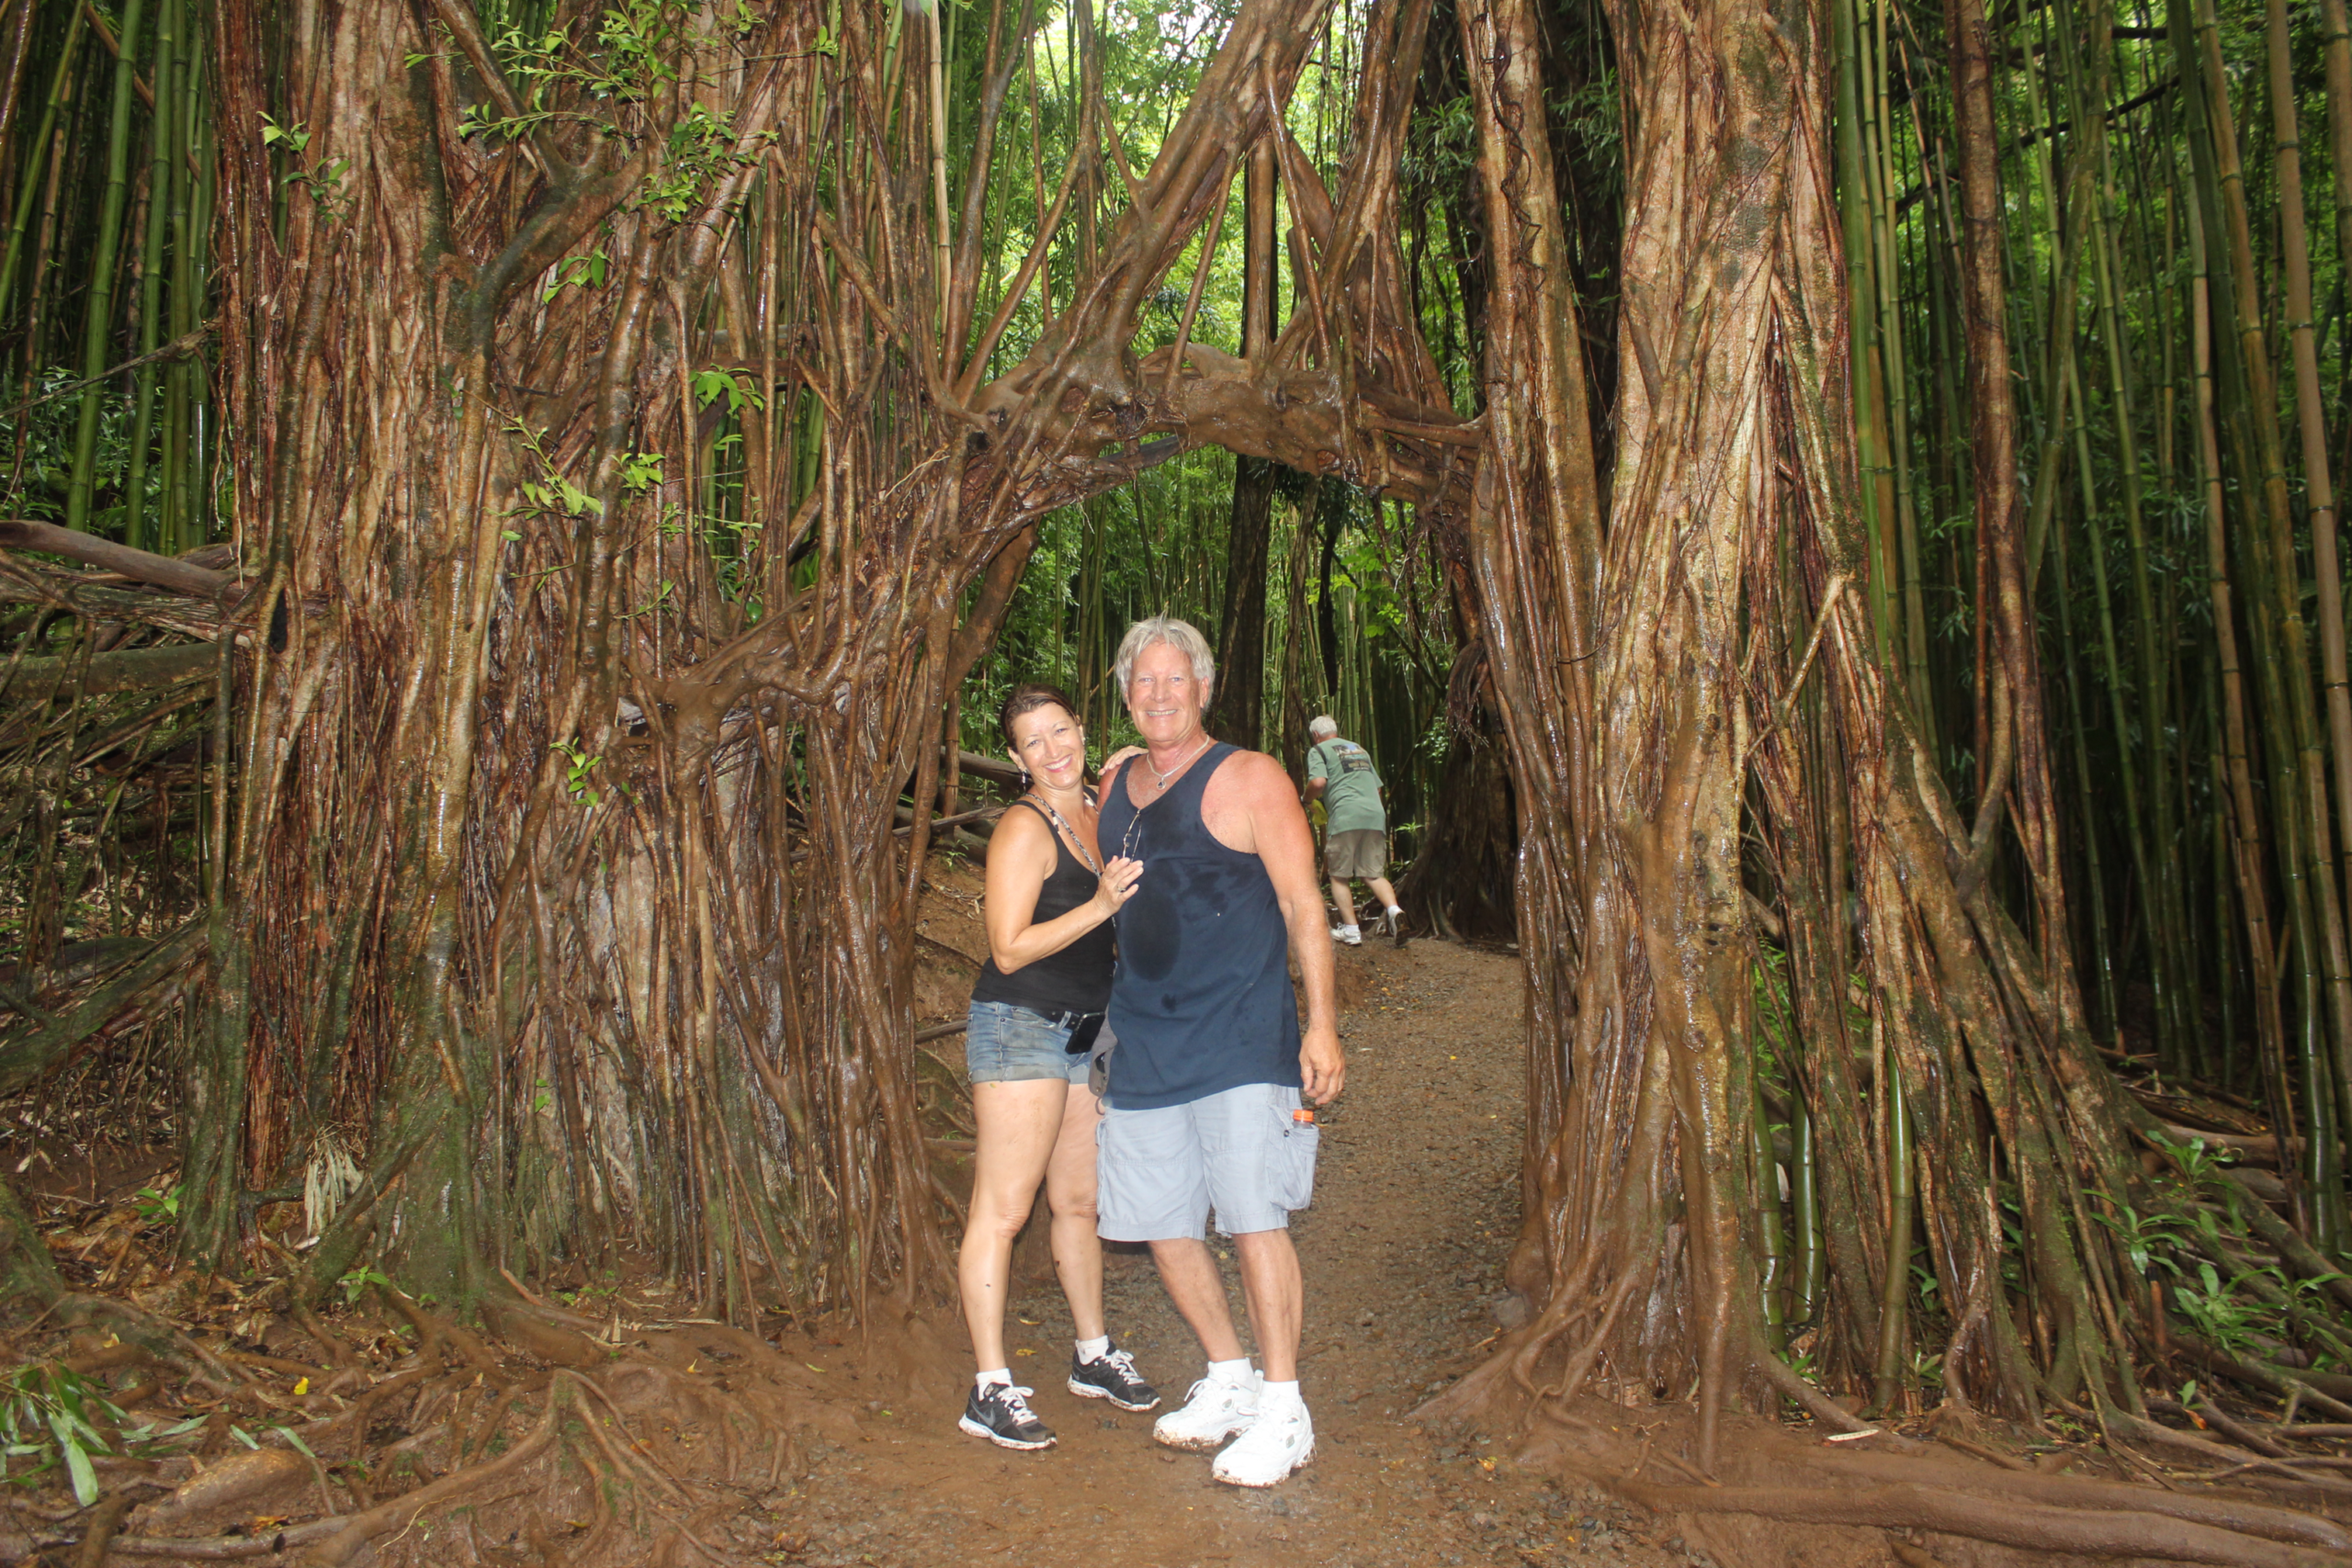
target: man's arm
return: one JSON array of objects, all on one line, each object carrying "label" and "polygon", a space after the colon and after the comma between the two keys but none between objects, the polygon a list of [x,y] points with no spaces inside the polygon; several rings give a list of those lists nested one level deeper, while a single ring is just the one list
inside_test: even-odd
[{"label": "man's arm", "polygon": [[1328,790],[1329,768],[1323,745],[1319,744],[1310,749],[1306,764],[1306,780],[1304,801],[1310,802],[1322,798]]},{"label": "man's arm", "polygon": [[1258,854],[1273,886],[1306,992],[1307,1018],[1300,1058],[1306,1099],[1327,1104],[1341,1091],[1346,1065],[1337,1034],[1333,956],[1320,886],[1316,877],[1313,832],[1279,761],[1261,753],[1240,753],[1219,771],[1211,786],[1218,800],[1204,800],[1205,825],[1230,848]]}]

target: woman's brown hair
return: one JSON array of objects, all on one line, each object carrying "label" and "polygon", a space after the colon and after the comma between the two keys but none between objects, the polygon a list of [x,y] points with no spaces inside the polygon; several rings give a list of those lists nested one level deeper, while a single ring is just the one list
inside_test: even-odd
[{"label": "woman's brown hair", "polygon": [[1015,718],[1048,705],[1058,705],[1078,723],[1077,706],[1062,690],[1050,684],[1024,683],[1013,688],[1001,707],[1000,724],[1008,750],[1017,757],[1018,748],[1011,728]]}]

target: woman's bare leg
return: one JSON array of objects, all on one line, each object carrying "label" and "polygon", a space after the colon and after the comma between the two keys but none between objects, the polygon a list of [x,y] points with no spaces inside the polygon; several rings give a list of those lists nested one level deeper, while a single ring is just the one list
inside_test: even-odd
[{"label": "woman's bare leg", "polygon": [[1069,1085],[1058,1136],[1046,1179],[1051,1219],[1052,1251],[1059,1280],[1071,1311],[1076,1339],[1101,1337],[1105,1332],[1102,1304],[1102,1254],[1097,1228],[1096,1131],[1099,1100],[1084,1083]]},{"label": "woman's bare leg", "polygon": [[[979,1083],[973,1086],[978,1148],[972,1201],[958,1259],[959,1291],[978,1371],[1008,1367],[1002,1332],[1013,1243],[1027,1217],[1053,1155],[1065,1115],[1068,1086],[1062,1078]],[[1091,1144],[1090,1136],[1088,1200],[1091,1213]],[[1060,1245],[1057,1225],[1055,1248],[1058,1258]]]}]

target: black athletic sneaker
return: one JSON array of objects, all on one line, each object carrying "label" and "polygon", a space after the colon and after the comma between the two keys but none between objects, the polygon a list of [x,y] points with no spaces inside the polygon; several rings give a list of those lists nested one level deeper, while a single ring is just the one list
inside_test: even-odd
[{"label": "black athletic sneaker", "polygon": [[1012,1450],[1036,1450],[1056,1445],[1055,1434],[1035,1416],[1025,1402],[1032,1389],[993,1382],[984,1390],[976,1386],[967,1402],[967,1410],[958,1424],[962,1431]]},{"label": "black athletic sneaker", "polygon": [[1105,1354],[1091,1360],[1080,1361],[1074,1354],[1068,1386],[1071,1393],[1082,1397],[1105,1399],[1120,1409],[1140,1412],[1154,1408],[1161,1399],[1156,1390],[1138,1376],[1131,1354],[1113,1346]]}]

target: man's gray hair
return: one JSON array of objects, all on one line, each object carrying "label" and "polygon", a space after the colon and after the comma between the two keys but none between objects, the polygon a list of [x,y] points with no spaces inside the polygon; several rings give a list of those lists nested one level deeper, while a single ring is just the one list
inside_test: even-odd
[{"label": "man's gray hair", "polygon": [[1306,728],[1309,740],[1317,742],[1339,734],[1339,727],[1334,718],[1327,715],[1313,717]]},{"label": "man's gray hair", "polygon": [[1124,694],[1128,687],[1135,661],[1147,648],[1163,643],[1175,648],[1187,656],[1195,680],[1204,694],[1213,687],[1215,675],[1214,653],[1202,633],[1187,622],[1172,616],[1160,615],[1134,623],[1125,635],[1115,656],[1114,673],[1118,689]]}]

